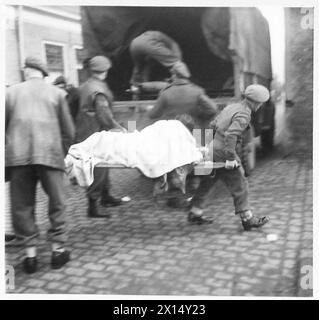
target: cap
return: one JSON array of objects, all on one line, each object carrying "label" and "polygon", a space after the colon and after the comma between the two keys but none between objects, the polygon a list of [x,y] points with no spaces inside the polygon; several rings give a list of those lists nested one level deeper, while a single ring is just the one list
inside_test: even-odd
[{"label": "cap", "polygon": [[249,85],[246,89],[244,95],[247,98],[256,102],[263,103],[267,101],[270,97],[270,95],[269,90],[265,87],[261,85],[257,84],[252,84],[254,85]]},{"label": "cap", "polygon": [[180,61],[177,61],[172,67],[170,71],[171,71],[172,74],[174,74],[179,77],[184,78],[190,78],[191,75],[189,70],[187,66],[184,62]]},{"label": "cap", "polygon": [[43,76],[48,76],[48,72],[46,67],[44,63],[42,61],[35,57],[27,57],[25,60],[25,68],[31,68],[36,69],[42,72],[43,74]]},{"label": "cap", "polygon": [[110,69],[112,65],[111,61],[106,57],[104,56],[96,56],[90,59],[88,64],[91,71],[102,72],[104,72]]}]

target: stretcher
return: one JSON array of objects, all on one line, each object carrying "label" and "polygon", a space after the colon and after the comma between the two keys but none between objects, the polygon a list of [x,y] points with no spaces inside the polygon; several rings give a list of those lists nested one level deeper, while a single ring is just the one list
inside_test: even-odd
[{"label": "stretcher", "polygon": [[[207,160],[199,163],[194,166],[194,174],[197,175],[209,175],[211,174],[213,170],[223,168],[225,168],[225,162],[215,162]],[[109,165],[103,164],[99,164],[101,165],[97,165],[97,167],[111,168],[118,169],[127,169],[132,167],[126,167],[122,165],[115,164]]]},{"label": "stretcher", "polygon": [[[140,132],[133,133],[128,139],[124,139],[125,135],[114,132],[110,134],[103,132],[94,134],[81,143],[71,146],[68,154],[65,159],[67,171],[70,177],[74,177],[80,186],[87,187],[94,181],[93,167],[121,169],[136,168],[147,177],[164,179],[164,181],[168,174],[169,180],[177,184],[184,181],[189,173],[198,176],[212,175],[216,169],[225,168],[225,163],[209,161],[212,157],[208,147],[199,147],[195,145],[195,140],[183,125],[182,123],[176,120],[159,121]],[[137,144],[133,143],[137,137]],[[164,138],[159,140],[159,136]]]}]

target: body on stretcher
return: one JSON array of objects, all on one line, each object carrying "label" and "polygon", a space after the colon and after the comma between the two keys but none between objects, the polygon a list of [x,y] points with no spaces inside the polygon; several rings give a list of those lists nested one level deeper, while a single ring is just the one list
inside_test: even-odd
[{"label": "body on stretcher", "polygon": [[185,126],[179,120],[160,120],[140,131],[135,131],[131,133],[111,132],[102,131],[93,134],[82,142],[71,146],[65,159],[66,171],[71,178],[75,177],[79,185],[83,187],[89,187],[93,182],[93,173],[94,167],[117,168],[138,168],[147,178],[158,178],[169,174],[172,176],[177,175],[184,180],[185,176],[193,171],[195,175],[210,175],[214,169],[224,168],[226,163],[215,162],[211,161],[212,155],[209,151],[196,146],[196,140]]}]

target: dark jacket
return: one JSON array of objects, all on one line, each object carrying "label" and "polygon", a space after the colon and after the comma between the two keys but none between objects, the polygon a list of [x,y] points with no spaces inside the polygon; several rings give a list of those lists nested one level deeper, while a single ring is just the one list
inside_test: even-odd
[{"label": "dark jacket", "polygon": [[238,141],[241,137],[243,133],[247,128],[250,122],[251,118],[251,111],[249,107],[243,102],[233,104],[226,106],[216,118],[213,122],[213,127],[215,131],[213,142],[213,156],[215,161],[235,160],[239,161],[239,157],[236,153],[236,146]]},{"label": "dark jacket", "polygon": [[65,88],[66,94],[67,92],[66,99],[68,103],[69,107],[69,108],[73,121],[75,121],[79,108],[79,94],[78,89],[73,86],[70,85]]},{"label": "dark jacket", "polygon": [[41,78],[32,78],[24,82],[10,87],[6,90],[5,114],[5,132],[6,136],[5,149],[5,163],[7,167],[38,164],[64,170],[64,157],[73,141],[75,132],[73,123],[65,97],[64,91],[50,84],[48,84]]},{"label": "dark jacket", "polygon": [[80,142],[84,140],[94,133],[104,130],[109,130],[119,126],[115,120],[112,111],[113,95],[105,81],[103,81],[94,77],[91,77],[79,87],[80,102],[80,106],[76,121],[76,142]]},{"label": "dark jacket", "polygon": [[178,115],[185,114],[189,114],[195,119],[210,119],[216,114],[217,110],[216,106],[206,95],[203,89],[186,79],[177,79],[163,89],[159,96],[153,109],[148,114],[149,117],[155,119],[173,119]]}]

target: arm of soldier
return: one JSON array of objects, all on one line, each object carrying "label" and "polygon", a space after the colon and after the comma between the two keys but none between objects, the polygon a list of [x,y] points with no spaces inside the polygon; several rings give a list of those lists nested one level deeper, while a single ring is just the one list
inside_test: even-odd
[{"label": "arm of soldier", "polygon": [[62,142],[65,154],[67,154],[69,148],[72,144],[74,142],[75,134],[75,128],[70,112],[66,98],[64,94],[61,94],[60,97],[60,103],[59,101],[60,106],[59,111],[59,121],[61,130]]},{"label": "arm of soldier", "polygon": [[165,107],[166,103],[164,94],[161,93],[156,101],[155,105],[147,114],[148,117],[152,119],[157,118],[159,118],[163,114]]},{"label": "arm of soldier", "polygon": [[237,142],[240,137],[249,124],[250,120],[250,115],[242,112],[237,112],[233,117],[230,125],[225,133],[225,149],[224,149],[226,156],[227,160],[232,161],[236,159],[236,148]]},{"label": "arm of soldier", "polygon": [[110,104],[105,95],[101,93],[96,94],[96,95],[94,100],[96,113],[96,118],[98,122],[101,126],[102,130],[110,130],[116,128],[122,130],[120,131],[125,131],[125,129],[115,120],[112,112],[110,106]]}]

